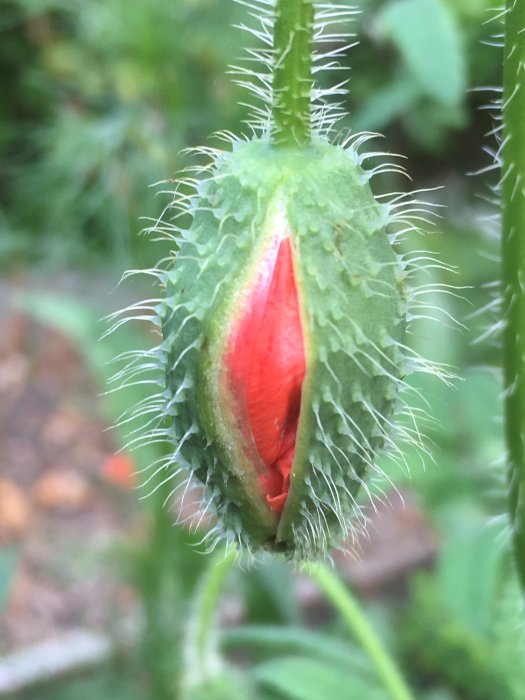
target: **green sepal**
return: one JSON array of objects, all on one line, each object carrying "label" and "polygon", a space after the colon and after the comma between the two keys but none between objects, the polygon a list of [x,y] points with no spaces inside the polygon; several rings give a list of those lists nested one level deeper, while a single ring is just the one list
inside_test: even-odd
[{"label": "green sepal", "polygon": [[[388,440],[390,417],[394,410],[403,361],[400,345],[404,335],[405,297],[398,260],[386,232],[388,210],[375,201],[355,150],[315,141],[305,149],[276,149],[266,140],[238,144],[217,159],[214,175],[200,185],[191,228],[185,233],[173,266],[165,273],[166,299],[161,309],[162,355],[166,373],[167,396],[178,463],[189,468],[205,488],[225,532],[241,544],[253,548],[266,545],[300,557],[320,553],[347,531],[347,520],[357,512],[355,497],[377,453]],[[218,386],[228,334],[238,315],[238,297],[254,277],[264,244],[272,233],[272,222],[279,208],[285,213],[291,233],[304,333],[307,373],[303,386],[300,421],[289,496],[280,521],[267,507],[255,472],[235,448],[234,422],[224,411]]]}]

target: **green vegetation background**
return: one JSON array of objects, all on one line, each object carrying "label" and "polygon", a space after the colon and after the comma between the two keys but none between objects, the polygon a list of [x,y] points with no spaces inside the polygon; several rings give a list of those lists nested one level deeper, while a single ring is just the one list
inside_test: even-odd
[{"label": "green vegetation background", "polygon": [[[499,356],[497,341],[488,331],[497,269],[498,240],[492,189],[498,176],[490,171],[493,121],[490,110],[481,109],[494,95],[473,88],[501,85],[501,49],[488,45],[501,29],[491,19],[492,0],[359,0],[360,14],[353,27],[361,43],[346,55],[351,78],[345,103],[350,115],[340,127],[384,132],[388,139],[376,142],[377,149],[405,154],[413,183],[388,174],[375,180],[376,193],[445,186],[425,196],[443,207],[434,234],[410,243],[439,254],[456,272],[431,272],[433,281],[461,286],[464,300],[449,295],[435,301],[444,308],[438,331],[422,321],[415,340],[419,350],[439,361],[451,363],[461,378],[453,390],[430,381],[417,384],[431,405],[434,461],[423,468],[414,455],[406,455],[411,467],[410,486],[424,504],[442,539],[442,553],[434,571],[416,577],[404,608],[387,602],[371,607],[370,614],[419,694],[430,700],[518,700],[525,697],[521,627],[516,618],[517,596],[504,542],[504,493],[502,489]],[[246,95],[227,74],[229,64],[236,63],[250,37],[232,26],[249,20],[247,8],[228,0],[0,0],[0,269],[7,280],[21,270],[47,277],[68,273],[103,281],[103,288],[112,288],[125,268],[149,266],[167,252],[140,234],[149,217],[158,217],[170,197],[164,193],[183,165],[180,149],[210,143],[209,135],[218,130],[248,133]],[[185,536],[179,535],[151,556],[169,556],[168,575],[176,582],[158,607],[160,587],[155,560],[135,552],[134,575],[152,623],[142,661],[152,678],[153,698],[169,697],[176,673],[167,654],[181,655],[176,645],[182,601],[194,585],[202,560],[190,562]],[[334,697],[322,668],[312,675],[312,660],[302,647],[294,655],[255,653],[250,680],[264,698]],[[271,583],[276,563],[258,573],[242,575],[235,585],[247,601],[249,620],[295,627],[301,619],[297,608],[280,609]],[[83,345],[95,371],[107,373],[104,363],[114,348],[97,345],[88,310],[71,325],[67,307],[56,302],[36,308],[35,313],[68,331]],[[53,698],[134,697],[133,673],[127,673],[126,688],[111,671],[92,680],[50,691]],[[351,697],[383,697],[366,669],[345,682]],[[398,471],[390,476],[401,487],[409,478]],[[462,328],[450,328],[447,313],[459,318]],[[344,634],[336,620],[329,630],[338,639]],[[167,603],[175,612],[166,620],[162,617]],[[332,680],[343,671],[334,660]],[[485,168],[487,173],[469,178],[467,173]],[[266,646],[276,645],[282,630]],[[164,526],[157,517],[157,537]]]}]

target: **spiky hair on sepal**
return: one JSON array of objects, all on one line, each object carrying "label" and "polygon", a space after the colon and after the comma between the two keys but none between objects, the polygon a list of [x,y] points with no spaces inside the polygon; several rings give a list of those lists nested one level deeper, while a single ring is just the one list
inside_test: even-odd
[{"label": "spiky hair on sepal", "polygon": [[[171,203],[148,230],[156,237],[164,237],[173,243],[175,252],[156,269],[144,271],[158,280],[161,296],[130,307],[115,315],[111,332],[130,320],[149,318],[160,330],[162,341],[147,353],[126,353],[117,381],[160,383],[160,391],[123,414],[122,421],[146,417],[138,441],[164,443],[168,452],[152,466],[144,485],[157,489],[173,483],[171,497],[183,499],[193,482],[201,485],[202,502],[193,514],[193,523],[209,522],[204,539],[212,545],[223,540],[254,554],[264,548],[298,559],[316,557],[355,536],[367,523],[358,497],[381,472],[377,457],[385,453],[405,467],[404,443],[426,454],[416,414],[425,410],[412,408],[405,396],[414,390],[406,378],[412,372],[428,372],[449,381],[449,371],[420,357],[406,342],[413,322],[434,312],[426,296],[451,291],[442,285],[413,286],[411,282],[440,263],[425,252],[397,253],[399,239],[429,223],[432,215],[418,194],[400,192],[374,198],[370,182],[375,175],[389,171],[403,172],[401,165],[385,161],[387,153],[363,149],[378,134],[366,133],[335,135],[335,126],[343,111],[333,97],[343,93],[343,82],[328,90],[311,89],[311,139],[306,147],[275,148],[272,142],[272,32],[275,5],[271,0],[239,0],[259,22],[256,28],[246,28],[263,46],[248,52],[256,67],[234,67],[236,79],[256,97],[248,137],[223,132],[218,135],[227,147],[191,149],[196,161],[178,181]],[[356,10],[325,3],[316,3],[314,72],[337,69],[337,57],[352,44],[352,36],[338,31]],[[378,164],[367,169],[364,163],[377,158]]]}]

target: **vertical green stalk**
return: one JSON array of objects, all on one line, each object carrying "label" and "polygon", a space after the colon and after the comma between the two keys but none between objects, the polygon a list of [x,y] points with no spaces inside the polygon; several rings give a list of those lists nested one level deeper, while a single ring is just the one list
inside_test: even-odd
[{"label": "vertical green stalk", "polygon": [[[143,662],[148,676],[148,694],[156,700],[173,700],[173,687],[183,672],[183,663],[179,652],[173,651],[182,645],[183,628],[182,621],[187,600],[187,587],[190,583],[183,580],[186,576],[192,582],[197,572],[188,573],[183,567],[188,568],[189,557],[181,555],[191,544],[182,528],[174,527],[172,515],[165,504],[172,488],[172,481],[162,484],[148,502],[150,518],[148,536],[137,554],[135,573],[135,585],[141,597],[144,614],[141,645]],[[193,557],[199,557],[199,553],[194,553]]]},{"label": "vertical green stalk", "polygon": [[185,664],[183,686],[187,691],[205,684],[211,680],[218,673],[221,664],[217,648],[216,627],[216,619],[219,607],[219,601],[227,575],[231,570],[235,561],[235,553],[231,551],[226,553],[222,549],[211,561],[209,568],[204,577],[195,599],[187,630],[184,646],[185,656]]},{"label": "vertical green stalk", "polygon": [[338,577],[325,564],[313,564],[306,567],[306,571],[328,598],[344,620],[352,634],[373,663],[384,686],[392,700],[415,700],[406,685],[398,668],[395,663],[390,657],[356,601]]},{"label": "vertical green stalk", "polygon": [[314,27],[314,7],[313,0],[277,0],[275,11],[274,38],[272,126],[272,140],[274,144],[282,146],[306,146],[310,139],[313,35]]},{"label": "vertical green stalk", "polygon": [[507,0],[505,19],[503,108],[502,185],[502,252],[504,340],[505,424],[508,459],[509,507],[513,530],[514,545],[517,565],[522,584],[525,590],[525,0]]}]

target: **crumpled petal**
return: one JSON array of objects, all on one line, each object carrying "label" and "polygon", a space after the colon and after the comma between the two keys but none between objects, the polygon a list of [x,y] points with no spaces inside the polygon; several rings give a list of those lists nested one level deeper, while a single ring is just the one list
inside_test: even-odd
[{"label": "crumpled petal", "polygon": [[244,425],[244,433],[252,442],[265,468],[260,475],[261,486],[271,510],[282,513],[287,498],[299,419],[302,386],[306,371],[306,363],[297,286],[294,271],[293,252],[290,237],[276,241],[261,262],[254,288],[248,294],[240,321],[230,339],[226,361],[229,375],[229,388]]}]

